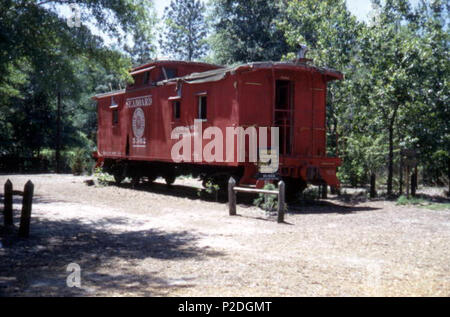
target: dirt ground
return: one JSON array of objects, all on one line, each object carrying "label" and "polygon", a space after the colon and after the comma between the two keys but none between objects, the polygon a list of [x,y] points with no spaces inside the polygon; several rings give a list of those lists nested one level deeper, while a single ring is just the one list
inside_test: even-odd
[{"label": "dirt ground", "polygon": [[[0,225],[0,296],[450,296],[450,210],[433,210],[410,206],[397,206],[395,202],[369,201],[349,206],[332,199],[318,203],[290,206],[285,224],[277,224],[275,217],[247,204],[238,205],[238,217],[229,217],[226,203],[216,203],[197,197],[198,183],[190,179],[178,180],[174,187],[168,188],[160,182],[150,187],[143,186],[133,189],[128,186],[90,187],[83,183],[88,178],[65,175],[10,175],[0,177],[1,186],[9,178],[13,182],[15,191],[21,189],[29,178],[35,183],[35,190],[30,239],[19,239]],[[69,274],[66,270],[70,263],[77,263],[81,269],[81,288],[69,288],[65,282]],[[15,197],[15,222],[18,227],[22,199]]]}]

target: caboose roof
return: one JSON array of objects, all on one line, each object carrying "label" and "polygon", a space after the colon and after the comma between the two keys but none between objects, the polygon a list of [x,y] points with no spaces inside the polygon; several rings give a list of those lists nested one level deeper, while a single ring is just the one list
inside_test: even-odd
[{"label": "caboose roof", "polygon": [[123,94],[127,91],[124,89],[120,90],[117,90],[109,92],[98,94],[91,98],[95,100],[107,97],[110,97]]},{"label": "caboose roof", "polygon": [[228,74],[233,74],[242,71],[265,69],[279,69],[296,70],[313,71],[321,73],[326,76],[331,80],[343,79],[343,74],[335,70],[328,68],[314,66],[304,63],[280,62],[255,62],[251,63],[243,64],[240,65],[215,69],[203,72],[193,73],[186,76],[162,81],[160,84],[164,84],[170,82],[183,81],[188,83],[195,84],[220,81]]},{"label": "caboose roof", "polygon": [[[248,71],[266,69],[273,69],[298,70],[314,72],[318,72],[326,76],[330,81],[333,80],[343,79],[344,75],[340,72],[330,68],[320,67],[315,66],[302,62],[298,63],[288,62],[274,62],[270,61],[266,62],[256,62],[227,67],[204,63],[166,60],[161,60],[159,61],[154,61],[134,68],[129,72],[132,74],[138,74],[152,69],[158,66],[170,66],[175,67],[178,65],[205,66],[213,69],[202,72],[195,72],[185,76],[164,80],[159,82],[158,85],[163,85],[167,83],[174,82],[183,81],[190,84],[196,84],[219,81],[223,79],[229,74],[234,74],[243,71]],[[125,93],[125,90],[119,90],[101,94],[99,94],[92,98],[98,99]]]},{"label": "caboose roof", "polygon": [[202,66],[212,68],[223,68],[223,66],[212,64],[200,62],[187,61],[167,60],[155,60],[142,65],[140,65],[132,69],[131,72],[137,72],[145,69],[148,68],[159,66],[165,66],[169,65],[174,66],[174,67],[183,65],[198,66]]}]

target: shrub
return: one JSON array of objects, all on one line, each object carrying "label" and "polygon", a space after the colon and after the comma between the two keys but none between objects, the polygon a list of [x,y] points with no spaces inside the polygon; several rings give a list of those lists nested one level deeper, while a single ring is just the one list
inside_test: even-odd
[{"label": "shrub", "polygon": [[[266,211],[273,211],[277,210],[278,202],[278,197],[275,195],[262,194],[258,194],[258,198],[254,200],[253,204],[257,207],[258,207]],[[266,190],[277,190],[276,186],[272,184],[268,184],[264,186],[265,191]]]},{"label": "shrub", "polygon": [[305,189],[301,195],[301,198],[304,200],[315,200],[320,199],[320,195],[319,188],[317,187],[312,187]]},{"label": "shrub", "polygon": [[419,198],[415,198],[413,197],[408,199],[406,196],[403,195],[399,197],[396,203],[398,205],[420,205],[425,203],[426,201],[423,199]]},{"label": "shrub", "polygon": [[90,155],[88,151],[82,148],[77,148],[69,152],[69,156],[70,168],[73,174],[76,175],[81,175],[85,173],[91,175],[94,164],[94,162]]},{"label": "shrub", "polygon": [[76,149],[73,153],[70,161],[70,166],[73,174],[76,175],[82,175],[85,170],[85,161],[84,157],[85,155],[85,151],[81,149]]},{"label": "shrub", "polygon": [[98,184],[102,186],[107,186],[111,184],[114,180],[113,176],[109,175],[109,174],[104,172],[101,168],[96,168],[94,172],[94,176],[97,180]]}]

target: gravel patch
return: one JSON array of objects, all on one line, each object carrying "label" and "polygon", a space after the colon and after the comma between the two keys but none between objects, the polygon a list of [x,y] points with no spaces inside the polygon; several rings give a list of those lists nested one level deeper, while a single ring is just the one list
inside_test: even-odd
[{"label": "gravel patch", "polygon": [[[292,207],[286,217],[287,224],[279,225],[274,217],[246,204],[238,206],[238,217],[228,217],[227,204],[201,200],[197,194],[199,183],[189,179],[178,180],[173,188],[168,188],[162,183],[133,189],[128,186],[90,187],[83,183],[89,178],[64,175],[0,175],[0,185],[10,178],[16,189],[21,189],[29,178],[36,184],[30,238],[26,240],[17,239],[15,233],[0,227],[0,296],[299,296],[450,296],[450,210],[434,211],[411,206],[396,206],[394,202],[382,201],[369,201],[348,207],[331,200],[317,204]],[[72,262],[81,266],[81,288],[70,288],[66,286],[67,267]],[[17,198],[15,202],[15,221],[18,226],[21,200]]]}]

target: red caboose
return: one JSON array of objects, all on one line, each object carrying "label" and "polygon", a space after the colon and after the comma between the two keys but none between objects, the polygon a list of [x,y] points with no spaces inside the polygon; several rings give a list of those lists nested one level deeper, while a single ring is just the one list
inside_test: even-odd
[{"label": "red caboose", "polygon": [[[192,130],[195,122],[201,120],[203,132],[210,127],[219,127],[225,136],[228,127],[279,127],[279,166],[278,175],[286,181],[288,194],[304,189],[307,183],[318,184],[327,184],[333,187],[340,186],[335,172],[341,162],[339,158],[328,158],[326,154],[326,104],[327,82],[343,78],[342,74],[333,70],[311,66],[307,62],[290,63],[260,62],[231,67],[224,67],[201,63],[173,61],[156,61],[131,70],[135,82],[126,89],[94,96],[98,103],[98,151],[96,155],[106,171],[114,175],[117,182],[121,182],[127,176],[136,182],[145,177],[152,181],[158,177],[164,177],[168,184],[172,184],[177,176],[190,174],[203,180],[224,185],[231,175],[239,180],[242,185],[255,185],[259,180],[258,162],[241,162],[237,159],[211,162],[207,160],[173,161],[172,148],[179,141],[171,138],[173,130],[182,127]],[[209,140],[202,139],[202,145],[206,146]],[[190,137],[195,138],[195,133]]]}]

